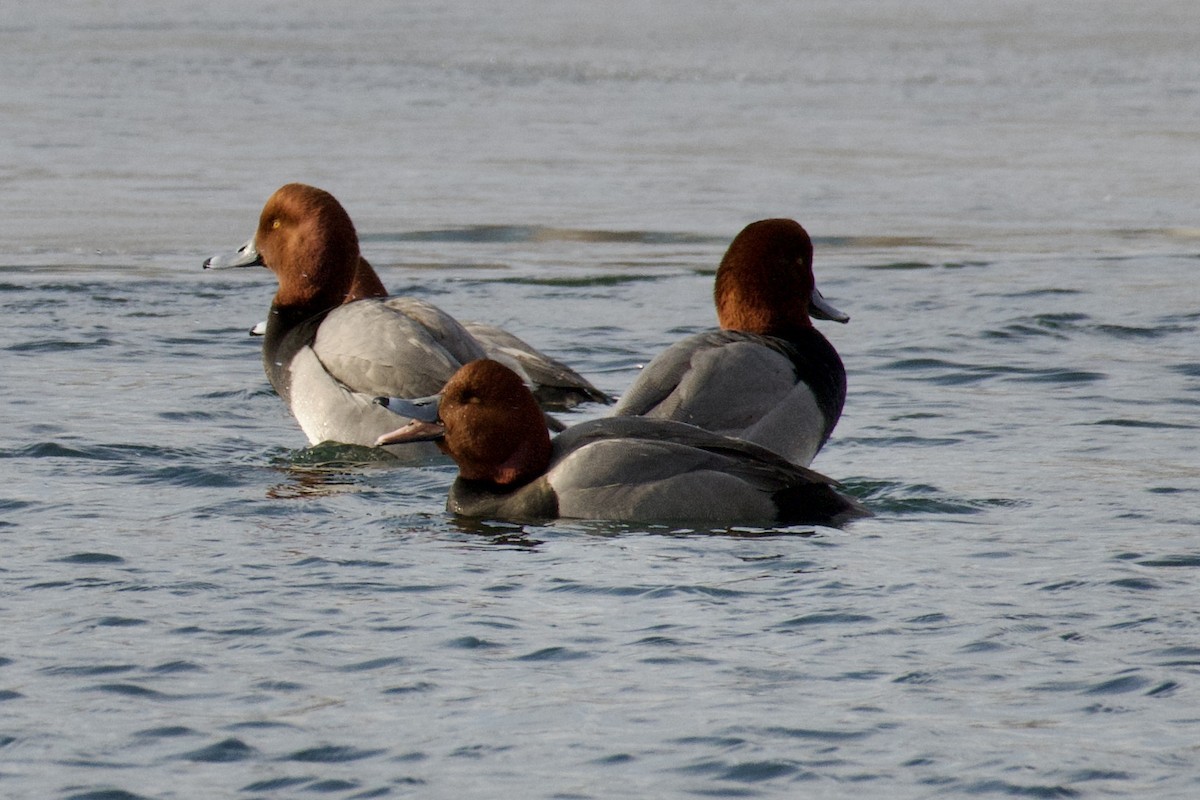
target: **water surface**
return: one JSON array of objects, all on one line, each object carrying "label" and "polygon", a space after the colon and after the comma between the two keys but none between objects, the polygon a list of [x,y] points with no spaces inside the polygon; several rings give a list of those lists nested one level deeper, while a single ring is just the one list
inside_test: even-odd
[{"label": "water surface", "polygon": [[[1192,54],[1198,13],[1190,2],[1055,4],[770,3],[458,4],[207,3],[199,7],[69,2],[1,15],[0,340],[3,356],[0,516],[0,789],[6,796],[111,800],[210,797],[1194,797],[1200,622],[1195,609],[1200,511],[1196,176],[1200,169],[1200,64]],[[451,469],[355,464],[340,449],[311,449],[265,381],[249,327],[264,316],[273,288],[266,271],[202,273],[203,257],[244,242],[267,195],[291,179],[322,185],[343,200],[387,286],[511,329],[618,394],[662,346],[713,324],[711,278],[728,239],[753,218],[792,215],[814,234],[820,288],[853,322],[822,327],[847,363],[851,394],[835,436],[815,463],[877,512],[843,531],[806,527],[710,531],[572,521],[537,526],[456,520],[442,511]],[[568,422],[604,413],[584,406]]]}]

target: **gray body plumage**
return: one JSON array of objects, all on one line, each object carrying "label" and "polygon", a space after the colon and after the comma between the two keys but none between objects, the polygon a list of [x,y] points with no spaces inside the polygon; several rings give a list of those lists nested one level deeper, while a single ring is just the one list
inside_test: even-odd
[{"label": "gray body plumage", "polygon": [[836,351],[821,334],[811,327],[786,338],[723,329],[693,335],[667,348],[650,362],[619,401],[613,413],[618,416],[640,416],[685,422],[711,431],[761,444],[796,464],[807,467],[828,438],[839,416],[845,399],[845,371]]},{"label": "gray body plumage", "polygon": [[837,524],[866,513],[857,502],[840,494],[832,480],[788,461],[762,447],[671,421],[631,417],[599,419],[573,426],[553,440],[551,462],[546,474],[515,490],[459,478],[451,489],[448,510],[468,516],[516,519],[581,518],[626,521],[689,521],[713,523],[747,522]]}]

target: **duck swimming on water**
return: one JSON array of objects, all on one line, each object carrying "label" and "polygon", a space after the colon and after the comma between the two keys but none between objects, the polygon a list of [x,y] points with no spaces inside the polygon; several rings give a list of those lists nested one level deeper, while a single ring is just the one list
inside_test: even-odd
[{"label": "duck swimming on water", "polygon": [[[288,184],[277,190],[265,204],[255,236],[234,254],[207,259],[205,269],[264,265],[276,275],[279,283],[264,330],[263,363],[269,382],[286,403],[312,445],[325,441],[372,446],[378,437],[405,421],[373,401],[376,396],[419,397],[437,392],[462,364],[487,356],[490,351],[458,321],[434,305],[414,297],[388,297],[380,279],[362,255],[353,222],[339,202],[327,191],[301,184]],[[520,370],[535,370],[557,393],[576,391],[575,398],[600,399],[606,396],[568,367],[527,346],[519,357],[510,351],[498,355]]]},{"label": "duck swimming on water", "polygon": [[565,517],[635,522],[684,521],[716,524],[763,523],[839,525],[870,513],[857,501],[839,492],[835,482],[813,471],[791,463],[760,446],[674,421],[639,417],[605,417],[572,426],[551,440],[534,398],[520,377],[502,364],[487,359],[471,362],[458,370],[435,400],[386,401],[394,410],[419,417],[377,440],[380,446],[433,440],[460,468],[449,494],[447,510],[463,516],[524,521]]},{"label": "duck swimming on water", "polygon": [[720,329],[696,334],[667,348],[648,363],[617,403],[614,416],[638,416],[684,422],[770,448],[797,465],[808,466],[832,433],[846,400],[845,368],[836,350],[812,324],[811,317],[845,323],[849,317],[829,304],[816,288],[812,269],[813,247],[809,235],[799,223],[789,219],[765,219],[746,226],[731,243],[719,267],[713,289]]}]

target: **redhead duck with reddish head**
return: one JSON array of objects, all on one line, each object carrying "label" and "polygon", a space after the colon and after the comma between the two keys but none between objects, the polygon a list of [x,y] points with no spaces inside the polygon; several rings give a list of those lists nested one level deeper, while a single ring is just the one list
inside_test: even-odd
[{"label": "redhead duck with reddish head", "polygon": [[613,415],[677,420],[768,447],[797,465],[808,466],[829,437],[843,408],[846,390],[845,369],[835,349],[813,326],[810,317],[846,323],[850,318],[827,303],[816,288],[812,270],[813,246],[805,229],[791,219],[769,219],[751,223],[733,240],[718,269],[714,292],[720,330],[698,333],[673,345],[650,361],[618,403]]},{"label": "redhead duck with reddish head", "polygon": [[410,403],[388,401],[396,411],[407,410],[420,418],[378,440],[380,445],[433,440],[457,463],[460,472],[450,491],[447,510],[468,517],[517,520],[580,518],[635,522],[698,522],[721,525],[744,523],[798,523],[836,525],[869,514],[858,502],[839,493],[830,479],[791,463],[764,448],[673,421],[637,417],[597,419],[568,428],[552,440],[541,421],[539,407],[520,377],[499,362],[483,359],[463,366],[446,385],[438,398]]},{"label": "redhead duck with reddish head", "polygon": [[[330,193],[304,184],[288,184],[277,190],[265,204],[255,236],[234,255],[207,259],[205,268],[265,265],[280,282],[264,329],[263,364],[271,384],[287,404],[311,443],[330,441],[371,446],[384,433],[402,424],[404,420],[373,401],[377,396],[420,397],[437,392],[462,364],[487,356],[490,350],[452,317],[430,303],[411,297],[388,297],[380,279],[360,252],[357,235],[348,213]],[[527,346],[519,356],[505,352],[504,357],[519,369],[538,370],[554,391],[575,383],[587,397],[605,397],[571,369]]]}]

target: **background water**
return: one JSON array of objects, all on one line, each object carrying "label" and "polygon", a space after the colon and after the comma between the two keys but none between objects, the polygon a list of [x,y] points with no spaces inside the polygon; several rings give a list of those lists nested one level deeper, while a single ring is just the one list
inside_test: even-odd
[{"label": "background water", "polygon": [[[0,10],[0,332],[4,377],[0,394],[0,794],[10,798],[379,797],[1195,797],[1199,792],[1200,578],[1200,361],[1196,177],[1200,172],[1200,13],[1193,2],[720,2],[504,3],[91,3],[80,0]],[[711,274],[731,236],[756,217],[793,215],[815,236],[819,285],[854,321],[824,328],[845,359],[851,388],[844,419],[814,466],[843,481],[878,514],[847,529],[704,532],[573,522],[534,526],[454,521],[441,511],[451,470],[323,466],[267,385],[248,328],[264,316],[274,284],[265,271],[203,274],[202,258],[245,241],[268,194],[292,179],[327,187],[344,202],[387,286],[508,327],[619,394],[649,355],[712,322]]]}]

